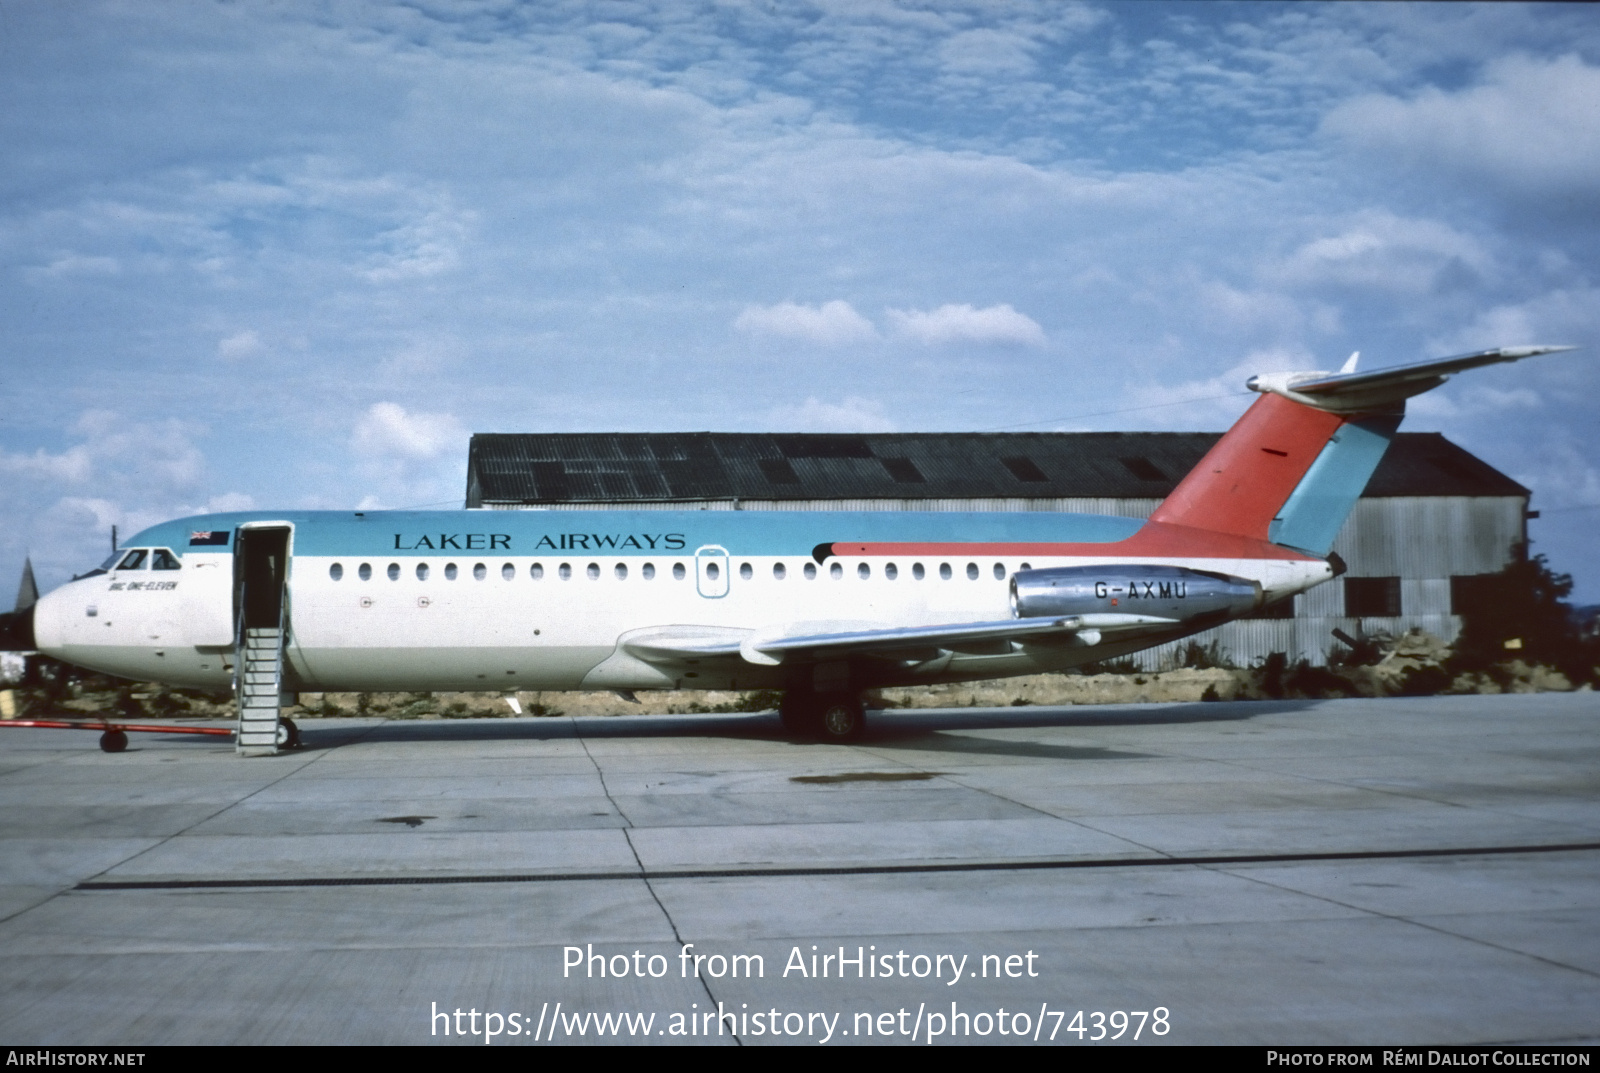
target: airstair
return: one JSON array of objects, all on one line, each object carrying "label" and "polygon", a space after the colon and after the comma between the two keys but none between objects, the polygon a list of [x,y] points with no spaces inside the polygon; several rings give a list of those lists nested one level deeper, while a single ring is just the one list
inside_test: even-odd
[{"label": "airstair", "polygon": [[273,525],[256,528],[242,527],[237,532],[234,551],[237,624],[234,670],[234,689],[238,719],[236,745],[241,756],[273,755],[282,747],[295,745],[293,723],[281,718],[281,707],[285,701],[284,659],[287,619],[287,592],[290,528]]},{"label": "airstair", "polygon": [[282,691],[282,628],[246,627],[242,629],[241,643],[235,667],[235,688],[238,717],[237,745],[241,752],[275,752],[280,744],[280,699]]}]

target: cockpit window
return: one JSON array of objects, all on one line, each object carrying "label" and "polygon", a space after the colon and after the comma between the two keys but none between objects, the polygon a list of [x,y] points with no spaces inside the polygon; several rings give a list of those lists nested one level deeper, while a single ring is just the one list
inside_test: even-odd
[{"label": "cockpit window", "polygon": [[181,568],[181,564],[175,555],[167,549],[155,549],[152,554],[151,569],[156,570],[176,570]]},{"label": "cockpit window", "polygon": [[127,552],[117,567],[118,570],[135,570],[144,569],[148,553],[147,549],[135,549]]}]

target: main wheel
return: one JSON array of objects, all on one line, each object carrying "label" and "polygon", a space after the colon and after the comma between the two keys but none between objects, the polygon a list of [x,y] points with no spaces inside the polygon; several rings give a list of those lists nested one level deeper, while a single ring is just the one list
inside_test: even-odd
[{"label": "main wheel", "polygon": [[277,733],[277,748],[282,749],[290,749],[299,748],[301,744],[300,732],[293,720],[286,717],[280,717]]},{"label": "main wheel", "polygon": [[861,698],[853,694],[828,694],[821,698],[819,728],[822,739],[830,741],[845,741],[859,738],[864,728],[864,708]]},{"label": "main wheel", "polygon": [[117,729],[112,729],[104,731],[99,740],[100,749],[109,753],[119,753],[125,750],[128,744],[128,737],[124,731]]}]

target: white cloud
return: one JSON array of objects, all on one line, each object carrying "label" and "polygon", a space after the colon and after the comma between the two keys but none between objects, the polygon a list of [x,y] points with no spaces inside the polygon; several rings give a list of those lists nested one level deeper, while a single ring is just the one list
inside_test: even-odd
[{"label": "white cloud", "polygon": [[968,343],[1039,346],[1046,342],[1045,332],[1037,322],[1006,304],[978,309],[969,304],[947,304],[930,311],[890,309],[886,311],[897,333],[924,344]]},{"label": "white cloud", "polygon": [[1593,196],[1600,191],[1595,179],[1600,167],[1600,70],[1572,54],[1552,60],[1515,55],[1489,64],[1481,84],[1453,93],[1430,87],[1408,100],[1381,94],[1358,97],[1333,109],[1323,121],[1323,130],[1354,145],[1428,168],[1440,167],[1493,182],[1510,190],[1543,193],[1565,191]]},{"label": "white cloud", "polygon": [[255,330],[243,330],[220,340],[217,346],[218,356],[227,361],[239,361],[256,356],[264,352],[266,348]]},{"label": "white cloud", "polygon": [[153,493],[172,494],[194,489],[205,472],[205,456],[190,438],[197,429],[175,418],[155,423],[132,421],[120,414],[106,409],[84,412],[72,429],[86,438],[86,447],[96,464],[97,475],[146,489]]},{"label": "white cloud", "polygon": [[465,433],[454,415],[434,413],[411,413],[393,401],[373,404],[357,423],[352,433],[351,446],[359,453],[370,457],[390,456],[416,460],[433,459],[447,450],[461,448]]},{"label": "white cloud", "polygon": [[1430,392],[1416,397],[1408,402],[1407,406],[1410,416],[1435,421],[1473,417],[1484,415],[1499,416],[1517,410],[1534,410],[1543,406],[1543,400],[1538,392],[1528,388],[1516,388],[1505,390],[1477,385],[1463,385],[1452,390]]},{"label": "white cloud", "polygon": [[940,60],[947,70],[976,75],[1015,75],[1031,73],[1034,66],[1033,52],[1038,48],[1037,43],[1017,34],[991,29],[975,29],[957,33],[946,39],[939,47]]},{"label": "white cloud", "polygon": [[40,448],[29,454],[0,451],[0,472],[37,480],[82,484],[109,482],[159,493],[191,488],[204,471],[204,456],[189,438],[192,429],[176,420],[154,423],[133,422],[112,411],[94,410],[83,413],[71,428],[83,441],[55,454]]},{"label": "white cloud", "polygon": [[1218,280],[1211,280],[1199,285],[1197,295],[1204,318],[1229,332],[1262,331],[1274,337],[1292,337],[1302,332],[1309,321],[1320,330],[1327,331],[1337,327],[1337,312],[1328,307],[1313,304],[1309,310],[1302,308],[1302,304],[1286,294],[1269,289],[1244,290]]},{"label": "white cloud", "polygon": [[[1208,378],[1140,383],[1126,397],[1135,404],[1122,413],[1111,413],[1113,427],[1168,429],[1176,427],[1214,429],[1228,428],[1257,396],[1246,389],[1244,384],[1254,375],[1271,372],[1313,370],[1329,367],[1329,360],[1299,348],[1271,347],[1252,351],[1230,368]],[[1108,424],[1103,420],[1088,427],[1103,428]]]},{"label": "white cloud", "polygon": [[127,528],[128,511],[120,505],[108,499],[95,497],[68,497],[58,499],[45,513],[42,523],[51,529],[64,532],[88,530],[96,534],[109,531],[112,525],[122,526],[121,537],[132,535],[132,530]]},{"label": "white cloud", "polygon": [[228,492],[213,496],[208,499],[199,513],[223,513],[255,510],[256,504],[254,497],[246,493],[234,492]]},{"label": "white cloud", "polygon": [[[1440,355],[1466,352],[1497,346],[1578,344],[1593,338],[1600,321],[1600,287],[1576,286],[1549,291],[1525,301],[1496,305],[1479,314],[1466,326],[1431,340],[1429,349]],[[1541,360],[1540,367],[1555,372],[1560,366],[1561,358]]]},{"label": "white cloud", "polygon": [[797,406],[779,407],[771,410],[769,420],[772,428],[782,431],[818,432],[888,432],[897,430],[894,422],[887,417],[880,402],[855,396],[847,397],[838,403],[825,403],[813,396]]},{"label": "white cloud", "polygon": [[1600,474],[1591,455],[1579,445],[1569,442],[1543,444],[1537,465],[1514,475],[1514,479],[1536,492],[1535,500],[1546,508],[1556,510],[1593,506],[1600,503]]},{"label": "white cloud", "polygon": [[1492,269],[1492,258],[1478,241],[1436,221],[1403,218],[1384,211],[1371,210],[1360,213],[1342,232],[1305,243],[1272,271],[1287,283],[1305,286],[1335,285],[1420,295],[1436,288],[1451,270],[1478,278]]},{"label": "white cloud", "polygon": [[460,250],[465,243],[473,214],[440,208],[428,212],[419,219],[390,230],[377,237],[381,251],[373,255],[362,275],[375,282],[389,282],[437,275],[457,267],[461,261]]},{"label": "white cloud", "polygon": [[31,274],[36,277],[89,276],[113,276],[119,274],[122,266],[118,260],[112,257],[75,254],[61,254],[52,260],[48,266],[34,269]]},{"label": "white cloud", "polygon": [[816,308],[786,301],[769,307],[749,306],[734,321],[734,329],[742,331],[798,339],[824,346],[835,346],[869,341],[877,337],[876,328],[847,302],[834,299]]},{"label": "white cloud", "polygon": [[41,448],[29,454],[0,451],[0,471],[18,475],[72,483],[80,483],[88,479],[92,471],[92,459],[88,447],[80,443],[58,454],[52,454]]}]

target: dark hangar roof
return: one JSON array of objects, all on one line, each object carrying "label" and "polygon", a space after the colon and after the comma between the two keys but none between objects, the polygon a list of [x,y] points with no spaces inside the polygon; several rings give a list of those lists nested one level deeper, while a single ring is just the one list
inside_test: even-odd
[{"label": "dark hangar roof", "polygon": [[[1221,433],[1001,433],[811,434],[690,432],[684,433],[474,434],[469,451],[467,506],[725,500],[1056,498],[1079,497],[1164,498],[1220,437]],[[1369,497],[1422,496],[1527,496],[1529,491],[1437,433],[1400,433],[1364,492]]]}]

